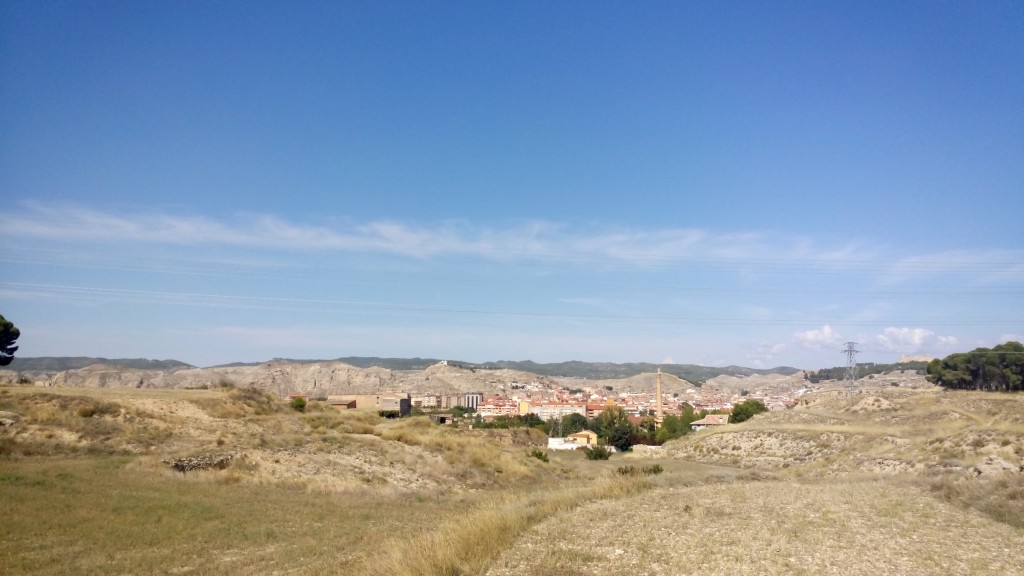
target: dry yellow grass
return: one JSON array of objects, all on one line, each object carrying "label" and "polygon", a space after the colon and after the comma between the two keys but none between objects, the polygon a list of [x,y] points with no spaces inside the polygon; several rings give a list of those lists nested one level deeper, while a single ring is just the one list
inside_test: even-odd
[{"label": "dry yellow grass", "polygon": [[445,498],[419,498],[389,491],[313,492],[281,482],[241,485],[217,481],[222,473],[182,474],[135,464],[135,457],[92,456],[72,458],[37,458],[0,461],[0,515],[3,519],[3,536],[0,540],[0,572],[11,575],[57,575],[162,574],[220,575],[356,573],[362,557],[373,552],[384,537],[412,537],[430,528],[433,518],[450,514],[454,509],[472,506],[472,501],[453,494]]},{"label": "dry yellow grass", "polygon": [[832,392],[818,396],[810,395],[797,409],[760,415],[745,423],[706,430],[668,444],[666,449],[669,454],[695,460],[739,466],[787,470],[801,476],[919,472],[955,461],[956,465],[965,469],[975,466],[986,457],[997,457],[1012,463],[1024,465],[1024,397],[981,393],[928,390],[878,389],[862,395],[846,395]]},{"label": "dry yellow grass", "polygon": [[471,510],[443,520],[431,531],[412,539],[393,539],[385,544],[380,554],[363,566],[361,573],[384,576],[414,576],[482,574],[490,564],[493,558],[510,545],[515,538],[532,525],[551,516],[568,514],[580,504],[624,497],[641,492],[650,486],[646,481],[619,477],[592,484],[583,483],[546,490],[536,490],[526,493],[511,493],[484,500]]},{"label": "dry yellow grass", "polygon": [[[424,418],[389,421],[367,412],[312,411],[304,415],[274,404],[265,396],[237,390],[185,391],[128,391],[0,389],[0,409],[15,414],[17,423],[0,431],[0,514],[5,520],[5,537],[0,544],[0,563],[9,574],[185,573],[192,574],[247,574],[280,571],[302,574],[359,573],[388,537],[410,542],[436,524],[436,518],[453,518],[512,498],[506,488],[515,485],[519,491],[565,474],[527,455],[526,447],[544,441],[528,431],[461,431],[434,425]],[[222,453],[234,455],[227,469],[176,473],[162,461],[169,458]]]},{"label": "dry yellow grass", "polygon": [[[1024,574],[1017,552],[1024,546],[1024,474],[997,473],[1024,461],[1024,397],[933,391],[876,390],[869,395],[810,398],[800,409],[757,417],[745,424],[702,432],[666,446],[671,459],[620,453],[607,462],[592,462],[575,453],[551,453],[549,463],[529,456],[529,449],[544,442],[534,431],[456,430],[415,418],[390,421],[368,412],[336,412],[313,403],[304,415],[288,409],[282,401],[247,391],[81,390],[0,388],[0,409],[18,414],[17,425],[0,430],[0,517],[4,518],[0,563],[9,574],[179,573],[184,574],[523,574],[673,574],[711,571],[736,574]],[[232,453],[228,469],[177,474],[161,461],[170,457]],[[659,476],[621,478],[614,470],[626,464],[664,467]]]},{"label": "dry yellow grass", "polygon": [[557,515],[533,527],[493,564],[488,576],[603,575],[745,574],[762,576],[839,574],[844,575],[910,574],[917,575],[999,575],[1024,573],[1024,532],[975,512],[966,512],[927,495],[912,486],[892,481],[730,482],[691,487],[660,488],[629,499],[589,504],[574,512],[571,518]]}]

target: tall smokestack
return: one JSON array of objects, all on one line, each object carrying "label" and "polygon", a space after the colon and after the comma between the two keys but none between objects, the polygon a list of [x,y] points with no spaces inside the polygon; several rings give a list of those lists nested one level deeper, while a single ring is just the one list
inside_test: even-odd
[{"label": "tall smokestack", "polygon": [[659,366],[656,378],[656,419],[659,424],[663,421],[662,385],[662,377],[660,368]]}]

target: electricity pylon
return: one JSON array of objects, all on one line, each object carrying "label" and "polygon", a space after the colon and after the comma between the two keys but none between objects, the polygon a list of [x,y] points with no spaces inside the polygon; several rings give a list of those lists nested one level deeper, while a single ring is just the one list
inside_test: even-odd
[{"label": "electricity pylon", "polygon": [[855,349],[856,343],[851,341],[845,343],[846,347],[843,351],[847,358],[847,366],[846,377],[848,386],[853,387],[856,380],[856,355],[859,351]]}]

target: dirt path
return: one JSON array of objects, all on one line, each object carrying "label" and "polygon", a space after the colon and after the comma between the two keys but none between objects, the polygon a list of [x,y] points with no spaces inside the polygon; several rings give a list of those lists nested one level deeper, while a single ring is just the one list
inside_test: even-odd
[{"label": "dirt path", "polygon": [[909,487],[880,482],[800,484],[795,482],[748,482],[742,483],[659,489],[628,500],[590,505],[573,513],[552,518],[530,530],[492,566],[489,576],[540,576],[545,574],[582,575],[776,574],[897,575],[993,575],[1024,574],[1024,531],[949,505]]}]

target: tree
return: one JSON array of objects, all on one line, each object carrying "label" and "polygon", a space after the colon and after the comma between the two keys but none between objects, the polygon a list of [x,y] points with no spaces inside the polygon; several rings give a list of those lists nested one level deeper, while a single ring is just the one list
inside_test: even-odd
[{"label": "tree", "polygon": [[751,399],[735,405],[729,419],[731,423],[738,423],[746,421],[756,414],[767,411],[767,408],[761,400]]},{"label": "tree", "polygon": [[595,420],[594,430],[607,444],[616,448],[621,451],[628,450],[631,446],[631,437],[634,431],[634,427],[621,407],[612,405],[605,408]]},{"label": "tree", "polygon": [[677,416],[669,414],[664,417],[661,427],[657,430],[656,439],[659,444],[683,436],[691,432],[690,424],[700,418],[694,411],[692,406],[686,405],[683,410],[683,413]]},{"label": "tree", "polygon": [[519,426],[535,428],[545,425],[544,423],[537,414],[531,412],[524,415],[518,415],[514,417],[511,426],[516,427],[521,427]]},{"label": "tree", "polygon": [[20,330],[0,314],[0,366],[7,366],[13,361],[14,354],[19,349],[15,344],[20,335]]},{"label": "tree", "polygon": [[587,420],[585,416],[577,413],[574,413],[563,416],[560,423],[561,427],[560,433],[564,437],[584,430],[587,426]]},{"label": "tree", "polygon": [[936,384],[947,388],[995,391],[1024,391],[1024,345],[1011,341],[991,348],[978,348],[971,352],[952,354],[941,360],[932,360],[927,367],[927,379]]},{"label": "tree", "polygon": [[584,448],[583,452],[588,460],[609,460],[611,453],[605,446],[591,446]]}]

